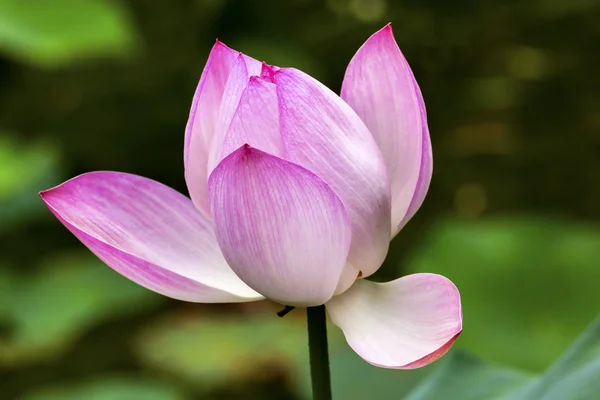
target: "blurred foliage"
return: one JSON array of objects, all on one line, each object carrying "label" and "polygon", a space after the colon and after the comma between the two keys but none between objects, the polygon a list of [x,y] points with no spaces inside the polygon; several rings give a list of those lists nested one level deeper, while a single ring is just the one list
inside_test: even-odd
[{"label": "blurred foliage", "polygon": [[449,400],[495,400],[512,398],[512,395],[528,385],[533,381],[533,377],[522,372],[487,364],[478,359],[457,350],[453,350],[441,361],[434,372],[429,377],[425,379],[407,396],[405,400],[436,400],[440,399]]},{"label": "blurred foliage", "polygon": [[429,367],[413,371],[382,370],[367,364],[349,349],[336,327],[330,329],[333,390],[338,399],[497,399],[534,400],[593,399],[599,389],[598,325],[593,326],[560,360],[547,369],[599,311],[600,243],[600,81],[595,70],[600,43],[600,3],[594,0],[473,1],[303,0],[253,2],[242,0],[0,0],[0,398],[43,400],[63,399],[118,400],[277,399],[308,398],[309,388],[304,319],[299,309],[280,320],[266,304],[219,306],[185,305],[147,292],[102,265],[45,210],[36,193],[77,174],[92,170],[119,170],[145,175],[186,193],[182,170],[183,133],[193,91],[215,38],[272,64],[299,67],[338,91],[348,61],[367,37],[388,22],[393,22],[396,37],[421,86],[427,104],[436,168],[428,197],[419,213],[392,243],[387,261],[375,278],[388,280],[415,271],[440,272],[452,279],[461,291],[466,325],[454,352]]},{"label": "blurred foliage", "polygon": [[125,55],[132,50],[135,42],[135,33],[126,11],[118,1],[110,0],[0,0],[0,50],[28,62],[44,67],[57,67],[78,59],[101,55]]},{"label": "blurred foliage", "polygon": [[438,399],[453,400],[497,400],[501,399],[520,400],[581,400],[594,399],[600,390],[600,382],[597,378],[600,374],[600,318],[598,318],[564,354],[560,359],[537,379],[520,372],[488,365],[456,350],[442,361],[435,372],[421,383],[405,400],[434,400]]},{"label": "blurred foliage", "polygon": [[529,217],[514,217],[480,221],[448,221],[441,223],[422,247],[414,254],[409,263],[411,272],[436,272],[448,277],[457,285],[461,292],[465,318],[464,331],[458,345],[491,361],[538,371],[542,370],[564,350],[599,311],[600,293],[597,289],[600,257],[600,231],[589,226],[556,219],[552,220]]},{"label": "blurred foliage", "polygon": [[61,178],[58,162],[59,156],[56,147],[42,141],[35,142],[27,144],[19,143],[14,135],[0,133],[0,231],[7,231],[14,223],[22,223],[26,220],[34,218],[45,208],[36,197],[31,194],[48,187]]},{"label": "blurred foliage", "polygon": [[35,274],[11,274],[10,270],[0,269],[3,276],[3,308],[0,318],[8,328],[7,338],[0,337],[0,365],[13,365],[55,357],[87,329],[97,323],[109,317],[138,313],[156,305],[164,299],[157,295],[129,282],[104,266],[100,261],[88,256],[69,255],[46,262]]},{"label": "blurred foliage", "polygon": [[[367,363],[361,358],[346,344],[337,328],[332,326],[329,335],[330,339],[339,335],[339,341],[334,343],[330,350],[332,388],[335,399],[344,399],[355,400],[372,398],[375,392],[378,399],[387,400],[397,400],[408,394],[418,382],[435,370],[437,365],[433,364],[416,370],[389,370],[377,368]],[[304,375],[305,383],[304,389],[305,398],[309,400],[309,375]]]},{"label": "blurred foliage", "polygon": [[[212,386],[230,384],[235,380],[261,380],[276,378],[282,379],[293,389],[309,399],[312,392],[309,371],[305,317],[303,310],[296,310],[282,319],[276,317],[275,312],[265,313],[259,310],[242,314],[206,316],[194,315],[180,315],[176,318],[169,317],[144,330],[139,345],[139,354],[142,360],[154,368],[164,371],[204,390]],[[338,399],[365,399],[372,393],[372,387],[376,386],[396,397],[407,393],[427,372],[427,368],[416,371],[401,371],[377,369],[368,364],[353,352],[345,342],[339,329],[331,325],[329,329],[329,339],[332,381],[332,389]],[[351,381],[347,377],[361,377],[361,380]]]},{"label": "blurred foliage", "polygon": [[104,378],[103,380],[81,384],[71,387],[52,389],[45,389],[35,393],[26,396],[21,400],[132,400],[136,399],[151,400],[184,400],[187,398],[176,388],[172,385],[160,383],[155,380],[145,379],[147,380],[116,378]]},{"label": "blurred foliage", "polygon": [[565,399],[580,400],[591,399],[600,392],[600,381],[598,377],[600,373],[600,319],[596,319],[592,326],[585,331],[575,343],[545,374],[522,392],[518,394],[518,398],[549,400],[558,400]]},{"label": "blurred foliage", "polygon": [[299,370],[293,376],[305,376],[308,372],[308,359],[304,319],[291,317],[279,319],[274,312],[269,314],[261,313],[250,313],[246,315],[230,315],[206,317],[198,316],[170,317],[148,328],[139,341],[139,354],[144,362],[184,378],[191,384],[199,384],[204,387],[208,385],[223,385],[231,381],[231,377],[238,379],[262,379],[291,365]]}]

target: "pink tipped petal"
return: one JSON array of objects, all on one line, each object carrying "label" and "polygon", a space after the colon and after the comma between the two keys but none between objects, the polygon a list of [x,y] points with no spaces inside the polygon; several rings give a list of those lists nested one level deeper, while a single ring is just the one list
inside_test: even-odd
[{"label": "pink tipped petal", "polygon": [[351,234],[350,223],[343,204],[330,187],[318,177],[304,168],[245,145],[226,158],[216,167],[209,179],[209,197],[218,240],[226,260],[238,276],[248,285],[268,298],[283,304],[297,306],[310,306],[322,304],[332,297],[344,267],[350,244]]},{"label": "pink tipped petal", "polygon": [[386,167],[380,151],[368,129],[352,109],[339,97],[319,82],[298,70],[284,68],[277,71],[275,75],[279,105],[281,134],[287,158],[313,172],[323,179],[337,194],[345,205],[352,222],[352,244],[348,261],[367,277],[378,269],[386,256],[389,244],[390,220],[390,190]]},{"label": "pink tipped petal", "polygon": [[462,315],[459,292],[453,283],[445,277],[434,274],[414,274],[386,283],[377,283],[359,279],[349,290],[325,304],[333,322],[342,329],[348,343],[363,359],[374,365],[387,368],[410,369],[421,367],[438,359],[447,352],[462,329]]},{"label": "pink tipped petal", "polygon": [[[226,85],[232,68],[236,62],[240,53],[217,41],[213,47],[210,54],[194,96],[186,129],[184,154],[185,174],[186,181],[190,195],[197,208],[207,216],[209,216],[209,211],[207,195],[208,161],[210,146],[220,118],[221,105]],[[262,66],[260,62],[245,55],[241,55],[248,74],[260,74]]]},{"label": "pink tipped petal", "polygon": [[259,76],[261,73],[263,67],[262,67],[264,63],[257,60],[242,53],[240,53],[246,65],[249,76]]},{"label": "pink tipped petal", "polygon": [[282,144],[279,132],[279,123],[277,101],[275,85],[253,75],[244,90],[239,103],[226,133],[220,137],[215,137],[212,146],[209,164],[210,172],[227,156],[245,144],[273,155],[282,156]]},{"label": "pink tipped petal", "polygon": [[415,89],[419,102],[420,113],[422,120],[422,127],[423,131],[422,138],[422,155],[418,180],[411,202],[405,216],[397,227],[397,231],[401,230],[404,226],[416,213],[421,206],[427,194],[431,180],[433,171],[433,159],[432,150],[428,126],[425,106],[421,92],[414,78]]},{"label": "pink tipped petal", "polygon": [[360,116],[372,133],[383,154],[390,175],[392,204],[392,236],[396,234],[421,205],[431,178],[432,162],[424,103],[416,81],[408,64],[401,52],[394,38],[391,25],[388,25],[369,38],[352,59],[347,69],[342,88],[341,96]]},{"label": "pink tipped petal", "polygon": [[216,128],[215,134],[213,138],[213,143],[216,141],[222,141],[222,138],[228,130],[243,93],[248,85],[250,76],[243,56],[240,54],[236,59],[232,66],[224,91],[220,110],[219,119]]},{"label": "pink tipped petal", "polygon": [[139,176],[113,172],[94,172],[79,176],[40,194],[43,200],[56,217],[98,257],[116,271],[140,285],[166,296],[181,300],[195,302],[235,302],[257,300],[263,298],[242,282],[227,265],[220,251],[210,223],[195,208],[191,201],[177,192],[157,182]]},{"label": "pink tipped petal", "polygon": [[261,69],[260,76],[262,78],[269,82],[273,83],[274,81],[274,75],[280,68],[275,66],[271,66],[263,62]]}]

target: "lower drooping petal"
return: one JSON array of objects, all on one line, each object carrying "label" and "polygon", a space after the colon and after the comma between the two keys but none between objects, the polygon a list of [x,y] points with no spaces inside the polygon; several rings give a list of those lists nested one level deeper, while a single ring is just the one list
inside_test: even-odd
[{"label": "lower drooping petal", "polygon": [[447,352],[462,329],[462,315],[459,292],[453,283],[445,277],[434,274],[414,274],[386,283],[377,283],[359,279],[349,290],[326,303],[327,309],[333,322],[341,328],[350,346],[366,361],[379,367],[402,369],[412,369],[424,366],[438,359]]},{"label": "lower drooping petal", "polygon": [[78,176],[56,187],[40,193],[43,200],[56,217],[99,258],[116,271],[140,285],[166,296],[181,300],[195,302],[238,302],[258,300],[262,297],[242,282],[227,265],[220,251],[210,223],[194,206],[191,200],[161,183],[135,175],[113,172],[93,172]]},{"label": "lower drooping petal", "polygon": [[229,265],[244,282],[267,298],[283,304],[295,306],[310,306],[322,304],[332,297],[345,264],[351,240],[350,222],[343,204],[330,187],[318,177],[302,167],[245,145],[224,159],[215,169],[209,178],[209,198],[218,241]]}]

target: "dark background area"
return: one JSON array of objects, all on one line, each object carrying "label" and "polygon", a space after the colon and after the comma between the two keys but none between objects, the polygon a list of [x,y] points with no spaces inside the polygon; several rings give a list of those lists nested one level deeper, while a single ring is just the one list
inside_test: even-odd
[{"label": "dark background area", "polygon": [[[44,208],[36,193],[88,170],[116,170],[148,176],[187,194],[183,174],[183,136],[192,97],[214,39],[271,64],[301,68],[338,92],[346,66],[358,48],[369,36],[391,20],[398,43],[412,67],[426,100],[434,157],[434,175],[428,196],[419,213],[393,241],[389,257],[374,279],[385,280],[418,271],[439,272],[452,279],[463,293],[465,330],[455,345],[485,360],[536,374],[549,366],[597,314],[600,303],[600,81],[598,74],[600,47],[600,3],[592,0],[458,1],[328,0],[250,1],[236,0],[111,1],[71,0],[0,0],[0,399],[50,400],[207,399],[287,399],[306,395],[309,386],[303,312],[276,319],[277,306],[267,303],[211,306],[187,304],[163,298],[134,285],[101,264]],[[342,399],[367,398],[351,382],[358,373],[367,388],[394,380],[393,399],[408,391],[436,365],[417,371],[385,371],[369,366],[349,351],[336,328],[331,327],[333,386]]]}]

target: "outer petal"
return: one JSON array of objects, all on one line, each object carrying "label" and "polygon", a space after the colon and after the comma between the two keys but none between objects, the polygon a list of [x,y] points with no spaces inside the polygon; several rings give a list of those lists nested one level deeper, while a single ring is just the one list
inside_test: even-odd
[{"label": "outer petal", "polygon": [[392,237],[411,218],[422,203],[431,178],[432,160],[424,105],[420,90],[409,66],[394,39],[391,25],[387,25],[368,39],[358,51],[349,64],[342,87],[341,96],[357,113],[367,125],[382,151],[390,175],[392,199]]},{"label": "outer petal", "polygon": [[279,122],[277,100],[275,85],[257,76],[252,76],[242,94],[241,98],[225,134],[215,138],[212,145],[209,166],[211,172],[225,157],[245,144],[261,150],[270,154],[278,156],[282,156],[282,143],[279,131]]},{"label": "outer petal", "polygon": [[434,274],[414,274],[386,283],[378,283],[362,280],[358,280],[353,287],[341,295],[335,297],[325,305],[333,322],[341,328],[350,346],[366,361],[377,366],[388,368],[407,369],[419,368],[436,360],[447,352],[462,329],[462,315],[459,292],[452,282],[442,276]]},{"label": "outer petal", "polygon": [[[240,54],[217,41],[212,49],[194,96],[186,128],[184,156],[186,182],[192,199],[197,208],[209,217],[209,211],[207,195],[207,183],[208,173],[207,166],[211,142],[216,131],[221,112],[221,105],[225,88],[232,68]],[[241,54],[249,75],[258,75],[261,71],[262,64],[256,60]]]},{"label": "outer petal", "polygon": [[96,255],[113,269],[140,285],[164,295],[181,300],[195,302],[235,302],[257,300],[263,298],[243,283],[227,265],[220,251],[210,224],[194,207],[191,201],[177,192],[157,182],[139,176],[114,172],[94,172],[79,176],[40,194],[46,204],[56,217]]},{"label": "outer petal", "polygon": [[322,84],[298,70],[282,68],[274,74],[279,104],[281,133],[287,158],[303,166],[316,174],[329,184],[344,203],[352,222],[352,245],[348,261],[367,276],[376,271],[384,260],[389,244],[390,220],[390,190],[386,167],[380,151],[366,126],[345,102]]},{"label": "outer petal", "polygon": [[343,204],[330,187],[317,176],[297,165],[244,145],[221,162],[213,172],[209,180],[209,197],[218,241],[229,265],[243,281],[266,297],[283,304],[298,306],[310,306],[322,304],[332,297],[343,269],[350,245],[351,233],[350,223]]},{"label": "outer petal", "polygon": [[[415,190],[410,204],[405,216],[397,227],[398,231],[403,228],[406,223],[414,216],[422,204],[428,191],[432,176],[433,168],[433,161],[432,150],[428,126],[425,106],[420,89],[413,77],[416,92],[418,98],[423,131],[422,136],[422,145],[420,171]],[[392,224],[396,223],[393,220]]]}]

